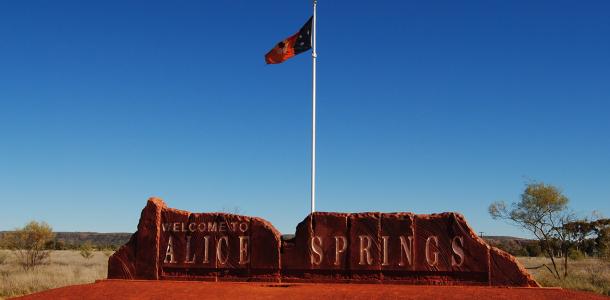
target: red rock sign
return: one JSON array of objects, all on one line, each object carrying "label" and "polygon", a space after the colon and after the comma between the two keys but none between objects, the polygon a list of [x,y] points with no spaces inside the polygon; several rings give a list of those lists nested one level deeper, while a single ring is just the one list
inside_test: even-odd
[{"label": "red rock sign", "polygon": [[137,232],[131,237],[130,241],[109,258],[108,279],[154,279],[228,281],[337,282],[350,282],[463,285],[539,286],[513,257],[503,251],[489,246],[473,232],[460,214],[452,213],[417,215],[409,213],[312,213],[297,226],[296,234],[293,239],[282,241],[279,232],[268,222],[260,218],[221,213],[194,213],[168,208],[161,199],[151,198],[143,210]]}]

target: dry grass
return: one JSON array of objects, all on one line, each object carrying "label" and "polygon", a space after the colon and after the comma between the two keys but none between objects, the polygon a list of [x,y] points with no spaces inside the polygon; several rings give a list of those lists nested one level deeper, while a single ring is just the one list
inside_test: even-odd
[{"label": "dry grass", "polygon": [[[610,296],[610,262],[601,260],[596,258],[587,258],[579,260],[570,260],[568,265],[569,275],[567,278],[559,280],[553,277],[549,270],[543,267],[541,268],[528,270],[542,286],[549,287],[560,287],[577,290],[589,291]],[[518,260],[526,267],[536,267],[545,264],[549,265],[552,270],[550,258],[540,257],[518,257]],[[563,269],[560,265],[560,274],[563,274]]]},{"label": "dry grass", "polygon": [[9,251],[0,250],[0,256],[5,256],[6,260],[0,266],[0,300],[7,297],[12,297],[63,286],[88,283],[91,283],[98,279],[106,278],[107,272],[107,267],[108,253],[95,251],[90,259],[86,259],[81,256],[78,251],[52,251],[49,262],[45,265],[39,266],[30,271],[25,271],[18,265],[14,255]]}]

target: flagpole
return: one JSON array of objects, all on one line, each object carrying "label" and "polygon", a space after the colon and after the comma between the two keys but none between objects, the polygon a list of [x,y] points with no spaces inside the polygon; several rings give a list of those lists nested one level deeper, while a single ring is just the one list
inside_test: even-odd
[{"label": "flagpole", "polygon": [[311,213],[315,212],[315,204],[316,162],[316,60],[317,56],[316,49],[316,18],[317,0],[313,0],[313,9],[312,32],[312,99],[312,144],[311,177]]}]

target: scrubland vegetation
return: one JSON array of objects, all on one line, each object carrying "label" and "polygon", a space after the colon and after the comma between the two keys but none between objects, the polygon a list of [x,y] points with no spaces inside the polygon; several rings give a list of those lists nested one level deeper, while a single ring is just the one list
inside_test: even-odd
[{"label": "scrubland vegetation", "polygon": [[[549,257],[549,263],[541,264],[558,282],[568,278],[571,271],[570,260],[582,258],[589,256],[604,259],[610,258],[610,219],[604,218],[598,214],[593,214],[593,219],[580,217],[569,208],[568,204],[569,200],[558,187],[544,183],[532,182],[527,184],[521,196],[520,200],[508,205],[503,201],[494,202],[489,207],[489,212],[493,219],[503,220],[524,230],[534,237],[537,243],[527,245],[523,248],[525,255],[538,256],[542,253],[544,257]],[[537,252],[533,255],[529,252]]]},{"label": "scrubland vegetation", "polygon": [[[576,260],[570,260],[570,271],[568,276],[558,280],[549,270],[544,267],[539,267],[542,265],[550,265],[550,259],[545,257],[518,257],[518,259],[526,268],[537,267],[536,269],[527,269],[541,285],[547,287],[560,287],[577,290],[588,291],[610,296],[610,260],[605,260],[597,258],[580,258]],[[560,272],[564,270],[560,269]]]},{"label": "scrubland vegetation", "polygon": [[108,256],[113,252],[93,251],[90,258],[83,257],[79,251],[66,250],[60,251],[51,251],[47,261],[28,270],[24,269],[13,251],[5,250],[0,250],[0,299],[17,296],[59,287],[78,284],[91,283],[96,280],[106,278],[107,272],[107,264]]},{"label": "scrubland vegetation", "polygon": [[39,291],[75,284],[91,283],[98,279],[106,278],[107,270],[107,260],[113,251],[97,251],[89,241],[80,246],[79,250],[70,250],[56,251],[49,247],[55,240],[55,234],[52,230],[51,226],[43,222],[32,221],[21,228],[17,228],[13,231],[6,232],[0,236],[0,299],[27,294]]}]

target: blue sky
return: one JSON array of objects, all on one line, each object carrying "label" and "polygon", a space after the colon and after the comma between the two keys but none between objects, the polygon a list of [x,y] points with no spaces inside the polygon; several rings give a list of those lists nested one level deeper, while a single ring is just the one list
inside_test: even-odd
[{"label": "blue sky", "polygon": [[[311,14],[311,1],[242,1],[2,1],[0,10],[0,230],[11,229],[33,219],[48,221],[57,231],[135,232],[141,209],[150,195],[163,198],[171,207],[200,212],[239,209],[244,214],[265,217],[284,233],[290,233],[309,212],[309,187],[311,58],[307,52],[279,65],[265,66],[263,56],[275,43],[297,31]],[[596,210],[610,217],[610,2],[606,1],[318,1],[318,211],[409,211],[420,213],[455,211],[463,213],[475,230],[493,234],[525,235],[520,230],[489,218],[487,206],[495,200],[517,201],[526,181],[534,179],[562,187],[575,211],[584,215]]]}]

